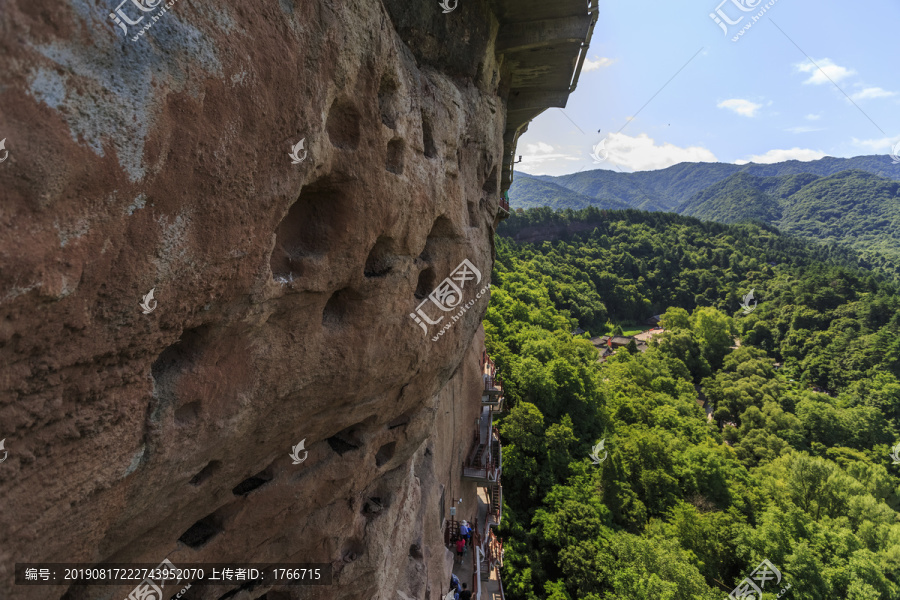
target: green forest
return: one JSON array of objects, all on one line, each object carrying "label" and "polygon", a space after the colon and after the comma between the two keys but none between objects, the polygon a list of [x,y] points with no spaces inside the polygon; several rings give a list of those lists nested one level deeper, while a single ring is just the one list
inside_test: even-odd
[{"label": "green forest", "polygon": [[[900,467],[889,455],[900,436],[900,296],[891,278],[863,267],[868,263],[850,250],[810,243],[759,224],[722,225],[670,214],[590,209],[556,212],[543,208],[512,215],[498,230],[491,302],[484,321],[488,351],[502,372],[508,411],[499,421],[503,447],[504,514],[499,533],[504,540],[503,587],[511,600],[722,600],[766,558],[782,572],[782,582],[764,589],[767,600],[789,585],[784,597],[796,600],[887,600],[900,598]],[[605,332],[613,324],[643,320],[661,313],[664,332],[642,353],[624,347],[602,364],[588,337]],[[748,316],[741,311],[741,299],[752,289],[759,304]],[[601,440],[605,458],[597,464],[588,457]],[[704,397],[713,409],[708,416],[697,400]],[[573,336],[576,326],[588,332]]]},{"label": "green forest", "polygon": [[827,158],[809,162],[790,161],[768,165],[737,165],[713,163],[684,163],[656,171],[625,173],[609,170],[587,171],[558,177],[518,175],[510,191],[511,207],[524,209],[544,206],[556,209],[580,209],[590,206],[600,209],[632,209],[669,212],[722,223],[759,222],[776,227],[783,232],[823,242],[847,246],[866,258],[872,267],[900,272],[900,166],[883,157]]}]

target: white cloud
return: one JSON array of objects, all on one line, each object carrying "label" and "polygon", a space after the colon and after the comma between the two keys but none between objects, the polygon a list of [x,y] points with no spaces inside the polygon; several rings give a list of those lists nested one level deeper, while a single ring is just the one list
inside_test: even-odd
[{"label": "white cloud", "polygon": [[685,148],[668,143],[657,145],[654,140],[646,134],[641,134],[636,137],[632,137],[622,133],[614,133],[607,136],[605,146],[609,153],[606,163],[633,171],[655,170],[665,168],[683,162],[718,162],[715,156],[709,149],[699,146],[693,146]]},{"label": "white cloud", "polygon": [[777,149],[771,150],[761,155],[753,155],[744,160],[736,160],[735,164],[742,165],[751,162],[761,164],[769,164],[791,160],[806,161],[818,160],[826,156],[825,152],[809,149],[803,149],[796,147],[791,149]]},{"label": "white cloud", "polygon": [[884,138],[861,140],[853,137],[852,141],[853,145],[867,150],[873,153],[878,154],[885,152],[890,151],[895,140],[888,138]]},{"label": "white cloud", "polygon": [[816,65],[811,62],[800,63],[795,65],[796,69],[800,72],[813,74],[803,83],[807,84],[825,84],[833,82],[836,83],[856,73],[856,72],[850,69],[836,65],[830,59],[827,58],[815,61]]},{"label": "white cloud", "polygon": [[595,55],[595,60],[585,59],[582,69],[582,72],[588,72],[611,66],[616,60],[605,57],[598,57]]},{"label": "white cloud", "polygon": [[522,162],[516,165],[516,169],[533,175],[538,175],[545,174],[546,163],[550,163],[554,161],[577,161],[582,160],[580,156],[563,152],[551,145],[543,142],[525,144],[524,148],[520,147],[518,152],[521,152]]},{"label": "white cloud", "polygon": [[543,142],[539,142],[535,144],[526,144],[525,148],[527,153],[531,155],[549,154],[553,152],[553,146],[550,145]]},{"label": "white cloud", "polygon": [[743,99],[728,99],[717,104],[717,108],[725,108],[731,110],[740,115],[748,117],[752,117],[756,116],[756,112],[762,107],[762,105]]},{"label": "white cloud", "polygon": [[818,120],[823,116],[820,114],[809,114],[805,116],[805,119],[812,121]]},{"label": "white cloud", "polygon": [[851,95],[852,100],[860,100],[889,97],[897,95],[896,93],[885,90],[879,87],[870,87],[862,90]]},{"label": "white cloud", "polygon": [[797,134],[804,133],[814,132],[819,131],[823,131],[823,128],[819,128],[808,126],[798,126],[796,127],[788,128],[786,131]]}]

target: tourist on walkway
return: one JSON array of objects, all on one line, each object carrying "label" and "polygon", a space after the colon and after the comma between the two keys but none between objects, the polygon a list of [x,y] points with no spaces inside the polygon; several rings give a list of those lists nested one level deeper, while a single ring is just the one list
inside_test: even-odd
[{"label": "tourist on walkway", "polygon": [[467,589],[467,584],[463,582],[462,586],[462,590],[459,596],[459,600],[471,600],[472,596],[472,592]]}]

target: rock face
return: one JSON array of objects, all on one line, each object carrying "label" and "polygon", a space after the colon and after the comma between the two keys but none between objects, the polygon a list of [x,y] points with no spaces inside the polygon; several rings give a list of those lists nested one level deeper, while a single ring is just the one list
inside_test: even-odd
[{"label": "rock face", "polygon": [[[187,600],[332,598],[351,599],[440,598],[446,591],[451,559],[441,540],[442,497],[473,497],[458,477],[478,409],[481,338],[476,334],[489,297],[483,293],[459,319],[422,329],[409,315],[466,258],[482,273],[478,289],[490,282],[504,111],[492,41],[498,27],[486,5],[471,4],[451,20],[434,1],[417,5],[346,0],[251,0],[231,5],[182,0],[166,5],[156,2],[14,0],[3,5],[0,131],[9,157],[0,164],[0,433],[9,454],[0,470],[0,598],[122,599],[134,586],[12,586],[15,562],[311,562],[332,563],[336,576],[331,587],[206,586],[189,589]],[[303,439],[308,456],[296,466],[288,453]],[[470,280],[461,300],[471,304],[477,291]],[[147,315],[138,304],[153,289]],[[453,326],[432,341],[443,324]]]}]

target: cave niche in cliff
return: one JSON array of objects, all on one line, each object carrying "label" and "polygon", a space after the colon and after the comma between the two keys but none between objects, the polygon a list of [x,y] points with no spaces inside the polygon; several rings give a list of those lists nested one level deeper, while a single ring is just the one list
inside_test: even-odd
[{"label": "cave niche in cliff", "polygon": [[199,418],[201,403],[198,401],[194,401],[178,408],[175,412],[175,424],[183,426],[190,425]]},{"label": "cave niche in cliff", "polygon": [[435,158],[437,155],[437,151],[433,135],[433,128],[430,119],[422,112],[422,120],[423,142],[424,153],[427,158]]},{"label": "cave niche in cliff", "polygon": [[434,288],[436,284],[436,277],[433,269],[429,267],[419,273],[416,290],[415,290],[414,294],[417,299],[421,300],[425,299]]},{"label": "cave niche in cliff", "polygon": [[393,429],[400,427],[403,427],[410,423],[412,416],[416,413],[416,408],[397,417],[388,423],[387,426],[388,430]]},{"label": "cave niche in cliff", "polygon": [[251,492],[271,481],[274,477],[274,471],[271,465],[268,468],[244,480],[232,489],[232,493],[236,496],[247,496]]},{"label": "cave niche in cliff", "polygon": [[457,232],[449,218],[441,214],[434,222],[426,240],[425,246],[419,258],[429,263],[441,254],[439,253],[443,246],[448,246],[450,240],[460,239],[461,235]]},{"label": "cave niche in cliff", "polygon": [[200,471],[192,477],[189,483],[194,486],[199,486],[207,480],[221,468],[221,461],[216,460],[212,460]]},{"label": "cave niche in cliff", "polygon": [[[153,420],[157,420],[160,416],[159,412],[164,407],[177,404],[176,389],[180,377],[195,367],[208,343],[209,329],[206,325],[190,329],[185,329],[177,342],[167,347],[158,357],[151,367],[151,374],[154,386],[154,394],[158,402],[155,413],[150,415]],[[194,420],[198,414],[200,409],[199,402],[194,401],[176,409],[176,423],[181,424],[188,424]]]},{"label": "cave niche in cliff", "polygon": [[432,266],[433,263],[450,253],[455,244],[455,240],[461,237],[448,217],[441,215],[435,220],[419,258],[422,269],[419,274],[414,294],[417,299],[421,300],[427,297],[434,289],[439,281]]},{"label": "cave niche in cliff", "polygon": [[380,235],[368,256],[364,268],[364,276],[369,278],[374,277],[381,277],[386,275],[390,272],[395,259],[394,249],[394,239]]},{"label": "cave niche in cliff", "polygon": [[303,259],[311,257],[326,255],[344,246],[345,242],[344,237],[347,223],[351,221],[353,210],[348,196],[344,191],[341,183],[334,178],[327,176],[303,187],[298,199],[290,208],[276,229],[276,242],[270,261],[273,277],[287,279],[302,277],[304,268]]},{"label": "cave niche in cliff", "polygon": [[410,545],[408,552],[408,556],[415,559],[420,560],[424,558],[422,547],[420,542]]},{"label": "cave niche in cliff", "polygon": [[368,519],[374,518],[375,517],[383,512],[387,505],[383,498],[379,496],[373,496],[368,498],[367,498],[363,505],[362,512]]},{"label": "cave niche in cliff", "polygon": [[361,135],[360,130],[361,116],[355,107],[349,102],[345,100],[338,100],[332,106],[329,112],[326,124],[326,130],[332,145],[341,149],[354,149],[358,147]]},{"label": "cave niche in cliff", "polygon": [[218,514],[214,512],[195,523],[179,537],[178,541],[193,549],[197,549],[201,547],[211,540],[215,536],[224,531],[222,519]]},{"label": "cave niche in cliff", "polygon": [[392,129],[396,129],[399,111],[398,106],[398,91],[399,87],[395,75],[388,73],[382,74],[378,95],[378,99],[382,123],[386,126]]},{"label": "cave niche in cliff", "polygon": [[404,154],[405,144],[402,139],[398,138],[389,142],[387,148],[387,154],[385,167],[387,171],[398,175],[402,175],[404,170]]},{"label": "cave niche in cliff", "polygon": [[362,440],[359,433],[359,426],[355,425],[343,430],[326,440],[329,445],[338,455],[342,455],[349,451],[359,449],[363,444]]},{"label": "cave niche in cliff", "polygon": [[322,323],[324,327],[331,329],[336,329],[344,326],[353,314],[354,310],[358,310],[359,304],[363,298],[359,293],[350,288],[344,288],[336,292],[330,297],[323,310]]},{"label": "cave niche in cliff", "polygon": [[467,204],[468,222],[470,227],[477,227],[479,223],[478,216],[478,212],[477,207],[479,206],[476,202],[469,200]]},{"label": "cave niche in cliff", "polygon": [[396,442],[391,442],[380,447],[375,456],[377,467],[381,467],[391,459],[395,452]]}]

